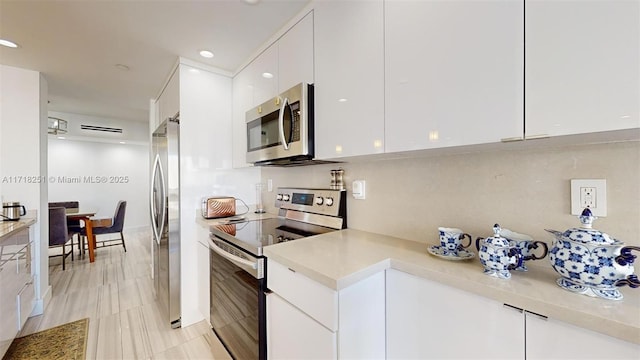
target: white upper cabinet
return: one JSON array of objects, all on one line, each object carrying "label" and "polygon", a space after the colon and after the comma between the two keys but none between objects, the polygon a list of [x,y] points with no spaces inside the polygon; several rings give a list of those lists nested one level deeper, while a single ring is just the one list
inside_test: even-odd
[{"label": "white upper cabinet", "polygon": [[524,45],[523,2],[510,0],[468,0],[464,1],[385,1],[385,69],[386,93],[385,118],[386,152],[392,152],[484,143],[498,142],[503,139],[523,136]]},{"label": "white upper cabinet", "polygon": [[249,85],[252,90],[252,95],[251,106],[243,111],[245,112],[251,108],[260,104],[270,99],[278,94],[278,49],[277,44],[272,45],[263,52],[250,64],[245,69],[249,77]]},{"label": "white upper cabinet", "polygon": [[382,153],[384,149],[384,29],[383,1],[317,1],[314,6],[315,68],[315,123],[316,157],[326,159],[369,154]]},{"label": "white upper cabinet", "polygon": [[159,97],[158,101],[159,123],[160,123],[170,117],[174,117],[180,110],[180,80],[179,71],[175,71]]},{"label": "white upper cabinet", "polygon": [[271,45],[233,78],[233,168],[252,166],[246,162],[246,112],[301,82],[314,83],[313,62],[314,47],[313,36],[313,11],[305,16],[291,28],[279,39]]},{"label": "white upper cabinet", "polygon": [[574,1],[526,0],[526,9],[526,91],[526,136],[575,134],[640,127],[639,109],[640,103],[640,1]]},{"label": "white upper cabinet", "polygon": [[233,78],[233,122],[232,126],[233,136],[233,167],[238,168],[252,166],[246,162],[247,141],[246,134],[246,127],[245,114],[248,109],[252,108],[253,104],[253,88],[251,85],[251,79],[248,71],[242,71]]},{"label": "white upper cabinet", "polygon": [[285,91],[301,82],[314,83],[314,68],[313,56],[314,52],[313,29],[314,17],[312,11],[282,36],[278,42],[278,93]]}]

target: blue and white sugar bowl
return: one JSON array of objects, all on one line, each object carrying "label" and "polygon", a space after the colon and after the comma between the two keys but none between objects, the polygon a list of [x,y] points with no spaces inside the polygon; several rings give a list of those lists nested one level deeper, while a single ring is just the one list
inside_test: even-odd
[{"label": "blue and white sugar bowl", "polygon": [[512,276],[509,270],[522,266],[524,257],[516,248],[514,242],[505,238],[500,235],[501,227],[496,223],[493,228],[494,236],[483,239],[482,237],[476,239],[476,247],[478,251],[478,256],[484,268],[484,273],[488,275],[503,279],[508,279]]},{"label": "blue and white sugar bowl", "polygon": [[623,242],[617,240],[605,233],[592,229],[592,224],[595,219],[590,209],[586,208],[579,217],[582,224],[581,228],[572,228],[562,232],[545,229],[556,237],[549,254],[549,258],[552,266],[562,277],[557,280],[557,284],[566,290],[594,297],[599,297],[612,300],[621,300],[623,296],[617,287],[628,285],[633,288],[640,288],[640,281],[634,273],[633,263],[636,257],[631,251],[640,251],[640,247],[634,246],[624,246]]}]

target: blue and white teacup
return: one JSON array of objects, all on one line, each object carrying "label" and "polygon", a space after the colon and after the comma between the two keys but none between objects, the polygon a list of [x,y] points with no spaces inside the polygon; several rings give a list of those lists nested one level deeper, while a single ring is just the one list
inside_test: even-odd
[{"label": "blue and white teacup", "polygon": [[[525,264],[525,261],[542,259],[546,257],[548,253],[548,245],[542,241],[536,241],[528,235],[514,232],[503,228],[500,232],[501,236],[509,240],[516,252],[522,255],[523,262],[520,265],[513,267],[513,270],[524,271],[528,270]],[[538,248],[542,249],[539,255],[533,252]]]},{"label": "blue and white teacup", "polygon": [[[461,230],[457,228],[438,227],[439,233],[440,245],[443,255],[454,256],[458,256],[458,252],[470,246],[472,242],[472,239],[470,234],[465,233]],[[464,238],[468,238],[468,243],[464,243]]]}]

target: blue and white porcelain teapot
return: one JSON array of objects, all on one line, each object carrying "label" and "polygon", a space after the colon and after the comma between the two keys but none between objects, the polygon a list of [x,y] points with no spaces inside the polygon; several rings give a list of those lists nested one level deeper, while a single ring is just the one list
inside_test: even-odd
[{"label": "blue and white porcelain teapot", "polygon": [[627,285],[633,288],[640,287],[640,281],[634,273],[633,262],[637,256],[630,254],[632,250],[640,251],[640,247],[634,246],[624,246],[623,242],[615,239],[605,233],[592,229],[592,223],[595,218],[587,207],[579,218],[582,224],[581,228],[573,228],[562,232],[545,229],[555,235],[556,239],[549,253],[549,258],[552,266],[562,277],[557,280],[557,284],[566,290],[591,296],[614,300],[619,300],[624,297],[616,287]]}]

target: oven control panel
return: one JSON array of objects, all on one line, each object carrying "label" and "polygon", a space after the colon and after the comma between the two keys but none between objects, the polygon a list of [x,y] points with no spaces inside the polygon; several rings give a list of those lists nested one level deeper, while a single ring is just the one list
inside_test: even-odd
[{"label": "oven control panel", "polygon": [[292,188],[278,188],[275,198],[275,206],[280,209],[286,209],[338,217],[342,217],[346,216],[346,190],[320,189]]}]

